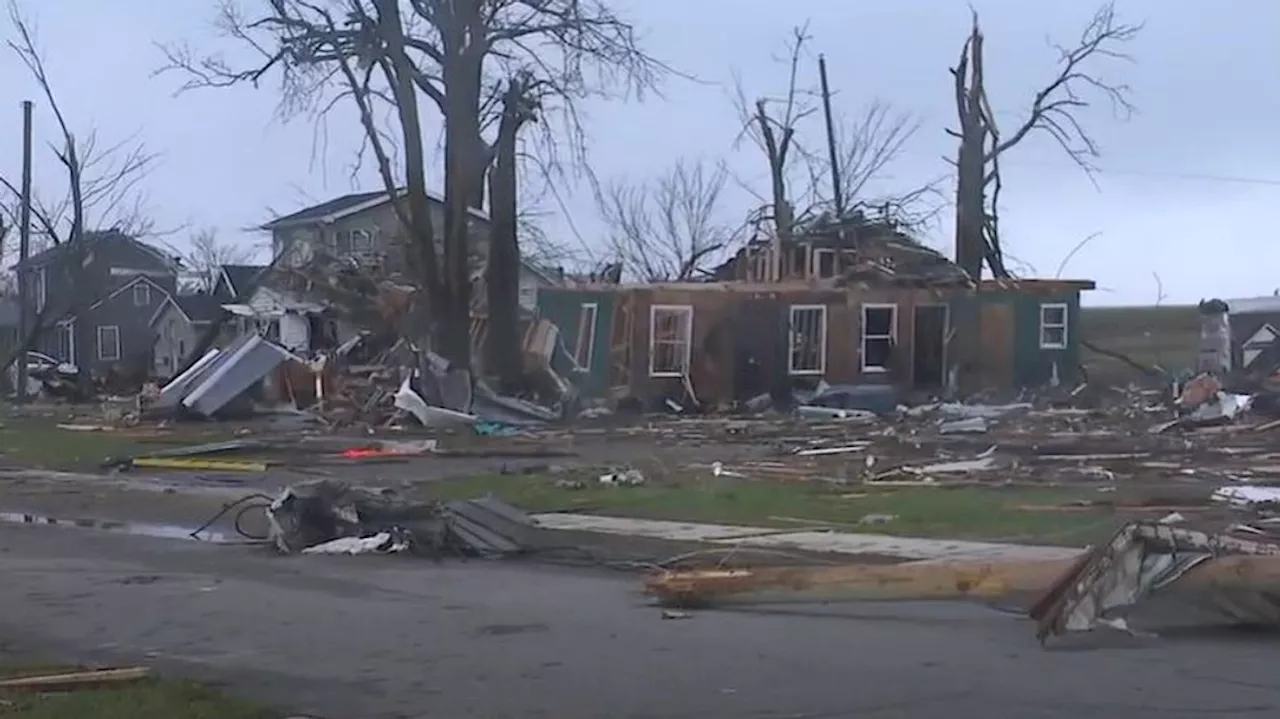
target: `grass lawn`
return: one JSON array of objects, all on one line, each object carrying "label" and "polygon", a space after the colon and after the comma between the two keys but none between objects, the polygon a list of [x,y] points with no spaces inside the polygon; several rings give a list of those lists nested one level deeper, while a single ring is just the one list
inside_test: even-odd
[{"label": "grass lawn", "polygon": [[[227,697],[207,688],[189,682],[150,679],[109,688],[81,689],[57,693],[14,692],[0,693],[0,716],[9,719],[280,719],[281,713],[256,704]],[[74,667],[46,667],[0,668],[0,679],[78,671]]]},{"label": "grass lawn", "polygon": [[0,461],[10,465],[43,469],[71,471],[95,471],[107,457],[124,457],[148,453],[169,444],[193,444],[231,439],[232,431],[224,426],[214,426],[197,423],[184,424],[162,432],[146,429],[117,429],[110,431],[76,431],[57,428],[57,424],[97,424],[88,416],[18,417],[7,411],[0,411]]},{"label": "grass lawn", "polygon": [[[595,486],[588,479],[583,489],[557,487],[558,476],[485,476],[421,484],[427,496],[443,499],[467,498],[492,493],[529,512],[576,511],[606,515],[801,529],[826,527],[836,530],[916,536],[1032,542],[1079,545],[1105,537],[1120,521],[1111,510],[1069,511],[1028,511],[1018,506],[1056,504],[1089,496],[1089,492],[1054,489],[940,488],[872,488],[856,485],[840,488],[810,483],[781,483],[718,479],[704,482],[668,483],[631,487]],[[872,515],[893,517],[887,521],[862,521]]]}]

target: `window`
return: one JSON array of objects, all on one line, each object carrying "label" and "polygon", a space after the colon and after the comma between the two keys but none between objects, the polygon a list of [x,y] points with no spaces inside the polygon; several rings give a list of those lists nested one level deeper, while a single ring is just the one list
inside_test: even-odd
[{"label": "window", "polygon": [[364,253],[371,252],[374,248],[374,232],[362,229],[352,231],[351,236],[351,251],[358,253]]},{"label": "window", "polygon": [[64,321],[58,323],[56,331],[56,352],[58,359],[64,362],[75,363],[75,348],[74,325],[73,321]]},{"label": "window", "polygon": [[807,274],[806,270],[809,266],[809,246],[805,244],[798,244],[791,247],[790,252],[790,267],[783,270],[783,274],[787,276],[803,277]]},{"label": "window", "polygon": [[1067,345],[1067,332],[1068,308],[1066,304],[1058,303],[1054,304],[1041,304],[1040,309],[1040,349],[1064,349]]},{"label": "window", "polygon": [[815,249],[812,254],[813,260],[813,266],[811,270],[811,276],[822,278],[828,278],[836,276],[836,251],[832,249]]},{"label": "window", "polygon": [[132,290],[134,307],[145,307],[150,305],[151,301],[151,286],[144,281],[140,281],[133,286]]},{"label": "window", "polygon": [[121,355],[120,336],[118,326],[107,325],[109,326],[98,326],[96,331],[97,337],[97,359],[111,361],[119,360]]},{"label": "window", "polygon": [[597,303],[582,303],[580,311],[574,358],[578,365],[585,368],[591,365],[594,352],[594,342],[598,311]]},{"label": "window", "polygon": [[862,309],[861,350],[861,367],[863,372],[887,372],[890,367],[896,342],[897,306],[892,304],[863,304]]},{"label": "window", "polygon": [[690,363],[691,351],[693,310],[692,306],[655,305],[650,307],[650,342],[649,365],[650,375],[656,377],[678,377],[687,375]]},{"label": "window", "polygon": [[37,313],[41,311],[45,306],[47,293],[46,282],[46,270],[43,266],[32,271],[29,277],[29,291]]},{"label": "window", "polygon": [[789,338],[789,375],[822,375],[825,371],[825,362],[827,338],[827,308],[822,305],[793,305],[790,309]]}]

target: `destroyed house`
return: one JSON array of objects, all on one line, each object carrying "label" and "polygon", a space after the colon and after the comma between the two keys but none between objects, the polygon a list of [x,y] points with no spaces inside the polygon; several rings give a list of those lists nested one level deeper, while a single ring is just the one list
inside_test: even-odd
[{"label": "destroyed house", "polygon": [[[743,278],[716,282],[637,285],[590,285],[540,291],[539,312],[561,329],[566,348],[586,371],[578,386],[585,395],[629,395],[649,402],[694,397],[704,405],[724,404],[790,388],[814,387],[820,379],[830,383],[889,383],[905,389],[935,389],[946,385],[957,366],[989,388],[1015,388],[1073,381],[1078,372],[1080,292],[1094,287],[1088,281],[1036,280],[973,281],[942,255],[911,241],[883,240],[866,252],[854,251],[832,260],[820,238],[790,253],[783,280],[771,282],[748,278],[768,259],[768,250],[747,248],[720,270],[720,275]],[[969,345],[978,354],[970,361],[961,360],[957,337],[966,332],[978,334]],[[826,270],[834,260],[837,273],[828,277]]]},{"label": "destroyed house", "polygon": [[[301,268],[321,255],[346,263],[375,268],[382,274],[394,276],[406,267],[401,247],[401,222],[389,194],[385,190],[345,195],[311,207],[307,207],[264,224],[260,228],[271,233],[273,256],[282,257],[282,268]],[[468,212],[469,246],[473,255],[473,279],[479,288],[488,245],[490,222],[487,214],[472,207]],[[521,266],[519,292],[521,305],[527,310],[533,309],[539,287],[554,285],[554,277],[525,261]],[[442,197],[428,193],[433,228],[438,234],[444,226],[444,206]]]}]

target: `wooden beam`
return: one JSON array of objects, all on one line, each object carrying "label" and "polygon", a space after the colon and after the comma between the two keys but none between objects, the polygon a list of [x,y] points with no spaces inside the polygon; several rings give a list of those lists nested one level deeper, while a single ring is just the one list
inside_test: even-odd
[{"label": "wooden beam", "polygon": [[0,691],[24,690],[33,691],[63,691],[84,688],[95,688],[105,685],[113,685],[138,681],[148,678],[152,671],[146,667],[128,668],[96,670],[14,678],[0,680]]},{"label": "wooden beam", "polygon": [[[912,600],[982,598],[987,599],[1044,592],[1079,565],[1080,557],[1057,560],[914,562],[892,565],[862,565],[665,572],[647,577],[645,588],[667,607],[702,607],[711,605],[866,600]],[[1169,588],[1179,593],[1196,593],[1215,588],[1239,586],[1280,587],[1280,556],[1226,556],[1207,561],[1192,569]]]}]

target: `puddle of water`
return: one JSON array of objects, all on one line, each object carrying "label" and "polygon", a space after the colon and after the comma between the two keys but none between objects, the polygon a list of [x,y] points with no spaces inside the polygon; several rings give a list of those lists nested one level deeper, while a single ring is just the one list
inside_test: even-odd
[{"label": "puddle of water", "polygon": [[195,540],[219,543],[229,542],[230,538],[224,533],[206,530],[193,537],[191,528],[172,525],[142,523],[92,519],[63,519],[27,513],[13,512],[0,512],[0,522],[20,524],[34,524],[111,531],[158,538]]}]

